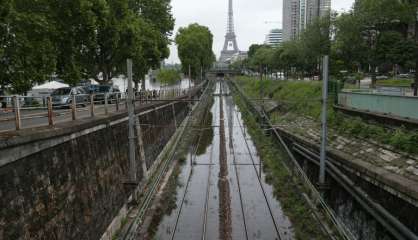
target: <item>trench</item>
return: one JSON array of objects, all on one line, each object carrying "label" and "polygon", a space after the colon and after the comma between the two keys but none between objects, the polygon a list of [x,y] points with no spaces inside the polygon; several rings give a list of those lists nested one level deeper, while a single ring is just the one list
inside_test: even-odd
[{"label": "trench", "polygon": [[266,177],[256,148],[242,118],[241,113],[231,96],[229,88],[224,81],[217,81],[212,90],[213,103],[206,117],[209,125],[199,127],[195,126],[189,131],[196,131],[199,135],[199,140],[194,141],[194,146],[190,146],[186,159],[179,172],[175,195],[175,207],[161,218],[153,239],[291,239],[295,238],[293,227],[288,217],[284,214],[281,203],[273,196],[273,187],[266,182]]}]

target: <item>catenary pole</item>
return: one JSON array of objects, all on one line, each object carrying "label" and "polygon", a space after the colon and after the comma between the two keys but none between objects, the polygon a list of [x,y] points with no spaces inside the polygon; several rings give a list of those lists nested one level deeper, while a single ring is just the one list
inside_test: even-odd
[{"label": "catenary pole", "polygon": [[327,55],[323,57],[323,83],[322,106],[322,112],[321,121],[322,125],[321,134],[321,139],[320,162],[320,168],[319,183],[320,187],[324,185],[325,184],[326,162],[326,157],[327,135],[327,108],[328,92],[329,70],[329,56]]},{"label": "catenary pole", "polygon": [[134,96],[132,82],[133,78],[132,69],[132,61],[131,59],[127,59],[127,63],[128,83],[128,97],[127,101],[129,121],[128,124],[129,152],[129,161],[130,165],[129,172],[129,179],[132,183],[136,183],[137,180],[136,171],[135,146],[135,123],[134,106],[133,102],[134,100]]}]

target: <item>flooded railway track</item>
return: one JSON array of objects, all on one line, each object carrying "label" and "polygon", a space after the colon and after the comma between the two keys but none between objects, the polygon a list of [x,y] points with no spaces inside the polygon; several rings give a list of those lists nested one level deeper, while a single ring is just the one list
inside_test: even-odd
[{"label": "flooded railway track", "polygon": [[151,239],[268,239],[288,240],[295,239],[295,233],[289,218],[284,214],[281,204],[273,194],[273,187],[266,182],[266,175],[263,171],[261,161],[254,143],[247,131],[239,109],[230,93],[229,86],[223,81],[217,81],[212,93],[213,105],[204,114],[204,119],[210,119],[210,124],[202,124],[194,128],[198,133],[193,145],[189,150],[185,161],[178,176],[179,183],[176,192],[175,208],[162,217],[155,234]]},{"label": "flooded railway track", "polygon": [[[204,133],[207,129],[204,122],[207,118],[208,113],[211,109],[206,109],[199,128],[193,130],[199,131],[197,139],[197,144],[193,148],[191,155],[189,157],[191,167],[183,195],[180,202],[180,206],[178,211],[170,239],[175,239],[179,224],[179,223],[183,208],[185,204],[186,198],[193,175],[193,171],[194,167],[193,166],[200,163],[196,163],[197,155],[198,157],[198,152]],[[206,192],[205,197],[204,212],[202,228],[202,239],[206,239],[207,221],[208,205],[209,201],[210,183],[210,177],[212,168],[211,166],[213,163],[213,145],[210,150],[209,163],[207,163],[208,169]]]}]

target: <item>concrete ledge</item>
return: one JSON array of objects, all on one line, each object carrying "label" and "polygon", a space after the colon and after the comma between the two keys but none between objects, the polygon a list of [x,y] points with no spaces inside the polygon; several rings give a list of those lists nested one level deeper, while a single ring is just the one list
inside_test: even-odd
[{"label": "concrete ledge", "polygon": [[365,119],[372,119],[383,124],[387,124],[399,126],[405,125],[404,126],[415,128],[418,128],[418,120],[406,118],[399,117],[391,115],[380,113],[362,110],[343,106],[339,105],[334,105],[335,109],[340,111],[349,115],[359,116]]},{"label": "concrete ledge", "polygon": [[[412,180],[371,164],[354,158],[337,150],[328,148],[327,151],[330,158],[337,161],[337,165],[351,172],[372,184],[408,202],[417,207],[418,207],[418,183]],[[315,143],[308,140],[296,134],[290,132],[282,128],[275,128],[286,138],[296,142],[317,152],[319,152],[319,146]]]}]

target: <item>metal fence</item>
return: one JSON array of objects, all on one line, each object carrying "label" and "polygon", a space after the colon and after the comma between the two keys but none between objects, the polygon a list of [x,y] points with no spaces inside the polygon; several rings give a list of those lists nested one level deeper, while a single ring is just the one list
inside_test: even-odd
[{"label": "metal fence", "polygon": [[[108,94],[85,94],[71,95],[63,101],[62,99],[54,99],[54,96],[45,97],[11,96],[0,96],[0,131],[19,130],[23,128],[46,126],[53,126],[59,122],[72,121],[83,118],[94,117],[99,115],[103,116],[122,111],[127,109],[127,93],[110,93]],[[186,89],[179,89],[181,88],[162,90],[152,90],[140,91],[135,93],[134,105],[151,103],[157,101],[170,101],[183,96],[187,96],[201,86],[196,86]]]}]

